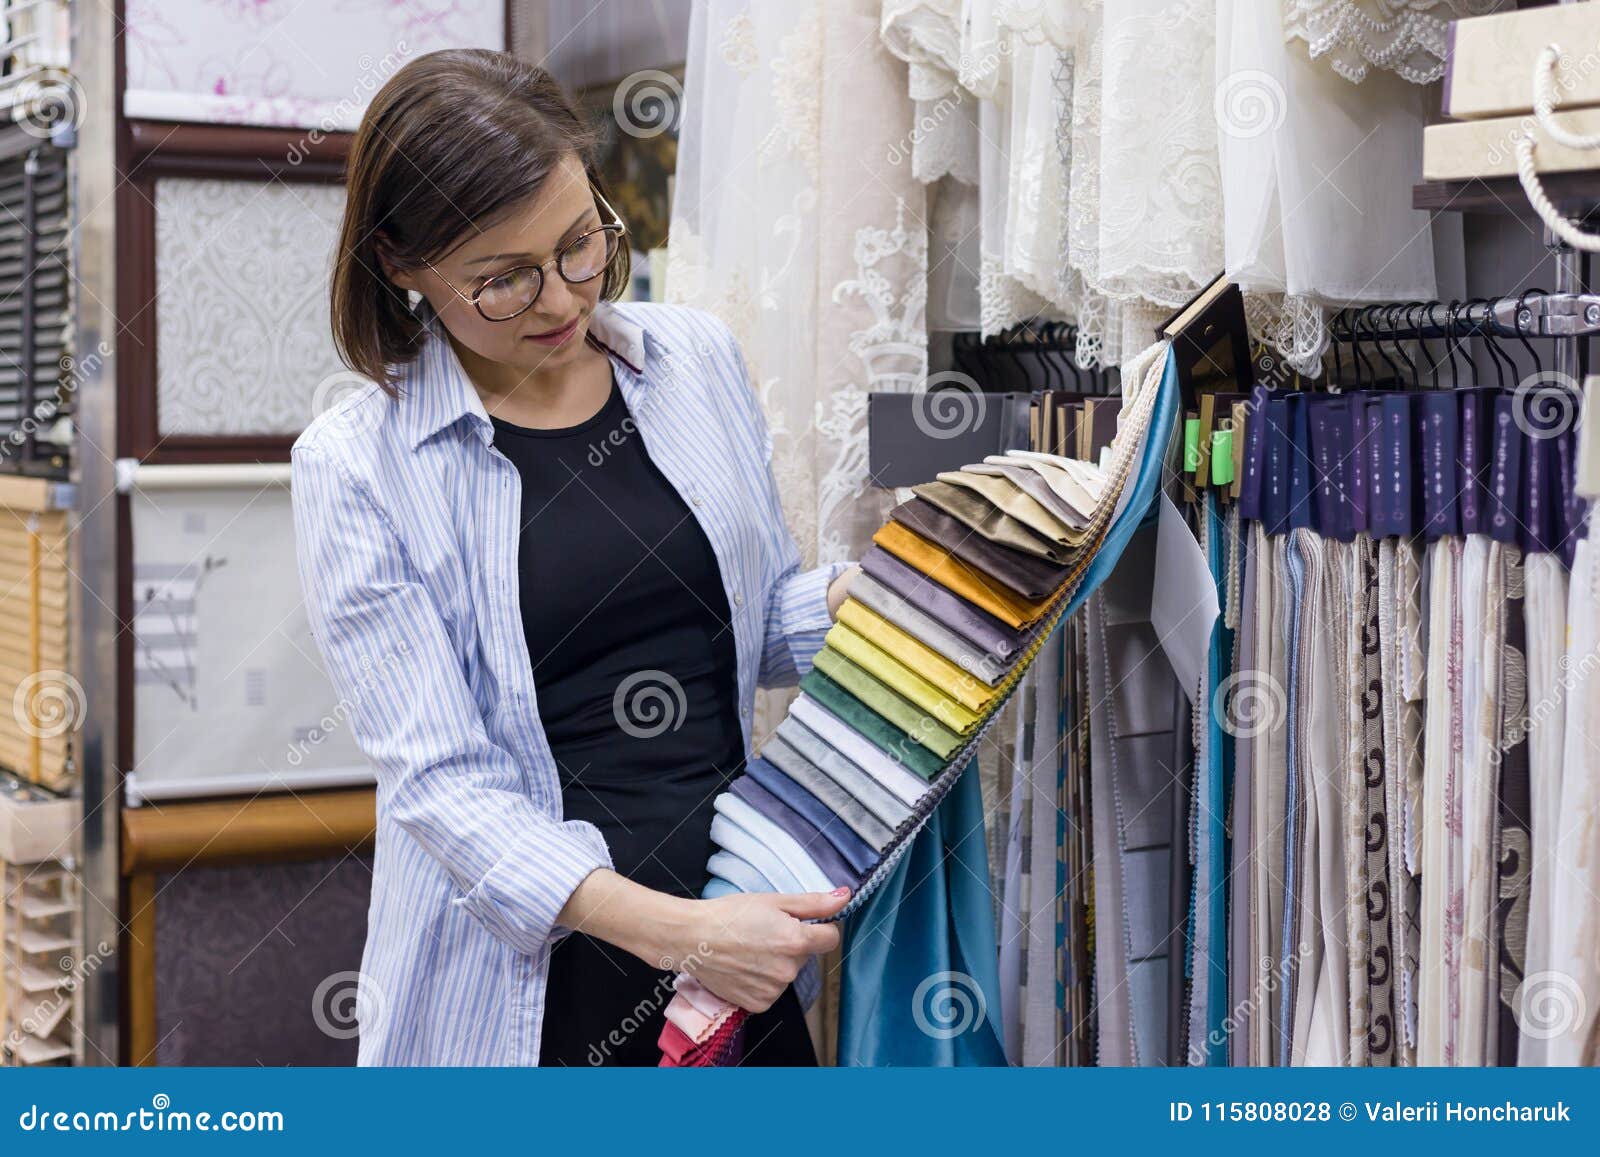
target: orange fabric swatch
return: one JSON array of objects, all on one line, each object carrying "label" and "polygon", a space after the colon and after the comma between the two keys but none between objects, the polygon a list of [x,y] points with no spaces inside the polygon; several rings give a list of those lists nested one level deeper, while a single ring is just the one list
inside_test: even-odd
[{"label": "orange fabric swatch", "polygon": [[1050,599],[1036,602],[1022,599],[982,572],[957,559],[947,551],[917,534],[898,522],[889,521],[874,534],[873,541],[906,563],[953,592],[1015,628],[1024,626],[1036,620],[1050,605]]}]

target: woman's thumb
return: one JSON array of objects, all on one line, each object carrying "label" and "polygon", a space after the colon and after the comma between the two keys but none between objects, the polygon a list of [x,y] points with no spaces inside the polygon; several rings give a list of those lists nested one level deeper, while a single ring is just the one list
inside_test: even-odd
[{"label": "woman's thumb", "polygon": [[841,886],[828,893],[817,893],[781,894],[774,897],[779,909],[798,919],[814,919],[835,915],[849,900],[850,890]]}]

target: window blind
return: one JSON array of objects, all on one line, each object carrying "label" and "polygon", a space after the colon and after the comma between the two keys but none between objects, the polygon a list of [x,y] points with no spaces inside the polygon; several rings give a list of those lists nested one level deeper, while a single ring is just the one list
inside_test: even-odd
[{"label": "window blind", "polygon": [[72,395],[72,362],[68,360],[71,301],[68,152],[40,141],[25,152],[0,159],[0,471],[66,476]]},{"label": "window blind", "polygon": [[74,773],[73,743],[85,709],[81,686],[69,672],[67,512],[52,507],[52,487],[37,480],[0,479],[0,538],[0,765],[26,780],[57,791],[69,787]]}]

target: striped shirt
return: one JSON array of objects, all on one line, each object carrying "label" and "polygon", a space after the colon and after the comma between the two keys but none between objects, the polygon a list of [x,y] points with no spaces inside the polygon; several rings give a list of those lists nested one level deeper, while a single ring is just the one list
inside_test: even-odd
[{"label": "striped shirt", "polygon": [[[420,355],[402,371],[398,401],[369,385],[317,418],[294,444],[292,491],[300,571],[313,631],[357,740],[376,770],[378,827],[368,930],[357,1003],[361,1065],[530,1065],[538,1062],[550,946],[568,932],[556,919],[573,889],[594,869],[612,866],[603,838],[588,822],[563,820],[558,772],[541,720],[519,607],[517,558],[521,491],[519,472],[493,446],[491,421],[434,315],[424,312],[429,328]],[[791,686],[807,671],[829,625],[826,589],[847,563],[805,569],[784,520],[771,467],[772,439],[730,330],[706,313],[663,304],[600,304],[589,330],[609,354],[637,436],[703,528],[718,559],[735,636],[739,710],[747,753],[756,685]]]}]

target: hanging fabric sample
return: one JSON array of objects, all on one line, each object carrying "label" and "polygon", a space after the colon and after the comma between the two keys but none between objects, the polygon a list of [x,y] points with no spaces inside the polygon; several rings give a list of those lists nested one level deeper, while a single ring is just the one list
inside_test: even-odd
[{"label": "hanging fabric sample", "polygon": [[1169,1002],[1173,971],[1183,970],[1183,927],[1172,927],[1172,858],[1188,854],[1182,831],[1175,832],[1175,783],[1182,783],[1177,730],[1180,691],[1149,619],[1155,540],[1153,529],[1136,534],[1110,582],[1089,600],[1085,622],[1089,663],[1090,732],[1094,828],[1095,969],[1099,1049],[1095,1061],[1102,1066],[1163,1065],[1169,1059]]},{"label": "hanging fabric sample", "polygon": [[[849,920],[846,931],[850,947],[842,965],[839,1066],[1005,1065],[997,1020],[1000,1002],[980,786],[970,768],[956,783],[883,884]],[[918,1031],[906,1032],[906,1011]],[[909,993],[909,1009],[898,1004]]]}]

